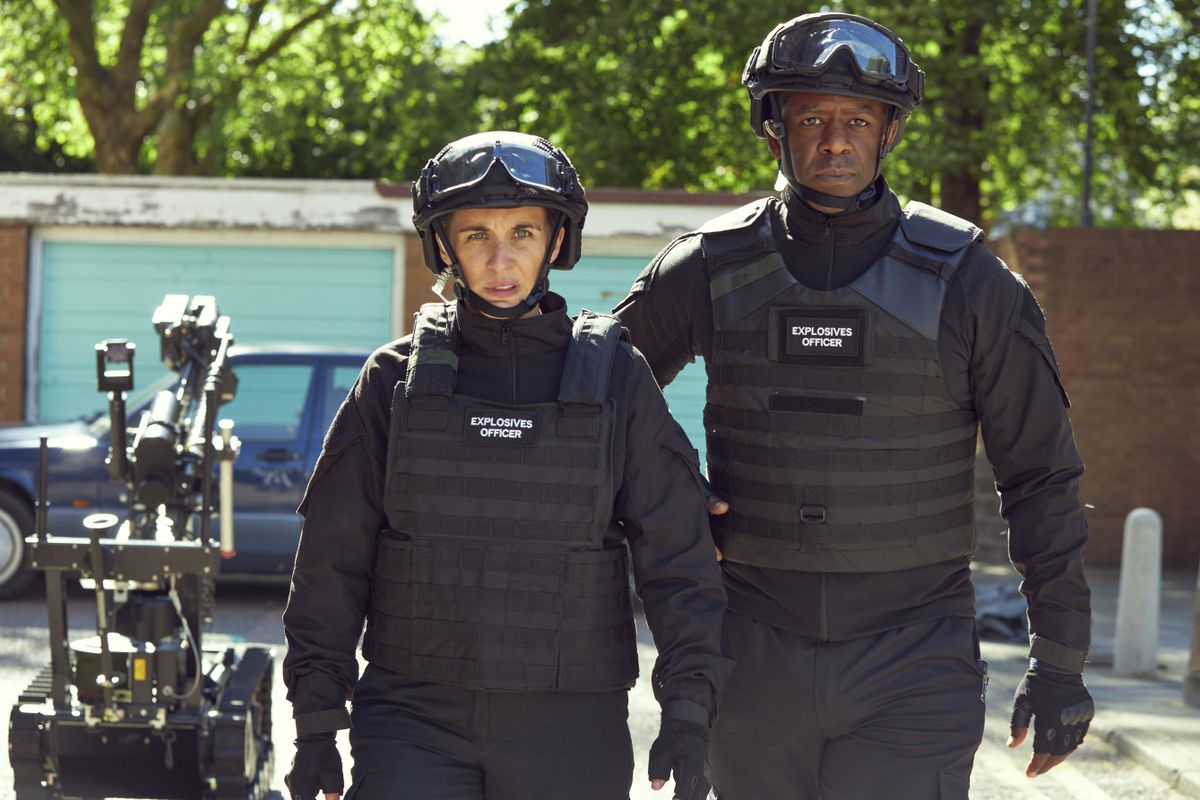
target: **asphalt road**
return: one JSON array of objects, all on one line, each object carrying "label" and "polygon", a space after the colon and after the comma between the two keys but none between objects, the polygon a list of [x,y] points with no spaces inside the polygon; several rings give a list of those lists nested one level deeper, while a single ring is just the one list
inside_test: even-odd
[{"label": "asphalt road", "polygon": [[[1011,751],[1004,747],[1008,724],[1009,702],[1024,666],[1021,646],[985,642],[984,653],[992,668],[985,739],[977,757],[971,792],[971,800],[1011,800],[1015,798],[1045,798],[1049,800],[1167,800],[1184,796],[1171,790],[1150,773],[1093,736],[1068,762],[1036,780],[1025,779],[1023,769],[1029,750]],[[0,705],[5,717],[19,693],[48,660],[44,600],[34,595],[0,604]],[[218,588],[218,608],[209,644],[221,638],[276,647],[277,665],[282,656],[281,618],[287,591],[279,586],[222,586]],[[637,761],[631,800],[670,800],[666,790],[652,793],[645,778],[646,753],[657,729],[657,708],[645,680],[632,691],[630,717]],[[286,702],[281,678],[277,673],[273,703],[273,719],[277,754],[273,800],[286,798],[282,778],[292,757],[290,708]],[[90,595],[75,590],[70,603],[72,631],[79,636],[94,634],[94,612]],[[655,653],[644,625],[639,621],[643,675],[649,675]],[[6,756],[0,764],[0,800],[13,800],[11,767]],[[7,723],[0,732],[0,743],[7,755]],[[348,747],[343,733],[340,742],[348,766]]]}]

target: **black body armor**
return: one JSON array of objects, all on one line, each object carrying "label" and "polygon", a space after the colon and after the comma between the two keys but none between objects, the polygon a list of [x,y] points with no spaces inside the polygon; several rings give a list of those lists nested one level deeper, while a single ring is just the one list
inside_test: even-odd
[{"label": "black body armor", "polygon": [[760,566],[819,572],[875,572],[901,570],[958,558],[974,551],[973,472],[977,422],[974,410],[957,407],[945,389],[938,351],[938,328],[946,287],[966,252],[982,233],[974,225],[921,203],[909,203],[888,249],[866,272],[847,286],[827,291],[810,289],[796,282],[776,248],[764,200],[717,219],[701,229],[714,315],[715,347],[707,365],[709,384],[705,418],[710,476],[716,491],[731,502],[729,514],[713,518],[714,533],[727,560]]},{"label": "black body armor", "polygon": [[456,394],[455,306],[429,303],[418,313],[406,380],[396,386],[393,400],[384,505],[390,529],[382,533],[375,565],[363,651],[366,659],[413,679],[491,690],[597,691],[628,687],[636,680],[638,669],[625,549],[603,547],[621,534],[613,518],[613,470],[610,462],[616,411],[608,388],[622,328],[613,318],[582,312],[575,322],[556,403],[502,405]]}]

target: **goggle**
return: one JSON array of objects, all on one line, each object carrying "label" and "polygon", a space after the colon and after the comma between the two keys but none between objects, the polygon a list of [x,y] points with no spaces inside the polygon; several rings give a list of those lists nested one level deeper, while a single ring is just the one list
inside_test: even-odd
[{"label": "goggle", "polygon": [[836,54],[844,50],[850,54],[862,78],[872,82],[902,84],[909,81],[911,71],[915,69],[903,44],[885,32],[854,19],[834,18],[801,22],[780,32],[775,38],[768,56],[772,74],[819,75],[825,71]]},{"label": "goggle", "polygon": [[547,150],[536,137],[528,136],[529,142],[499,140],[492,134],[478,134],[457,141],[427,165],[422,177],[427,183],[427,192],[431,199],[470,187],[483,179],[498,160],[513,179],[519,183],[566,195],[570,193],[571,180],[566,167],[552,148]]}]

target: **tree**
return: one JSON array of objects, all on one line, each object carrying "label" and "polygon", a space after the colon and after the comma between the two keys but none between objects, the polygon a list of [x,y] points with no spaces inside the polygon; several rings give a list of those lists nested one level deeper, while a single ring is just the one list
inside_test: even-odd
[{"label": "tree", "polygon": [[[589,184],[748,190],[769,188],[775,171],[763,146],[746,129],[747,102],[737,83],[746,57],[782,16],[777,7],[749,0],[695,0],[682,9],[677,3],[606,0],[531,0],[514,4],[509,37],[485,47],[465,78],[474,90],[479,127],[524,127],[550,135],[576,157]],[[926,100],[909,121],[905,141],[885,166],[885,173],[901,195],[932,201],[963,217],[1002,223],[1022,209],[1036,209],[1035,221],[1069,225],[1077,222],[1084,107],[1084,3],[1074,0],[1045,3],[962,0],[934,0],[918,5],[863,1],[850,9],[878,20],[905,36],[928,77]],[[1200,154],[1196,131],[1187,121],[1197,110],[1196,75],[1200,46],[1196,0],[1099,0],[1097,154],[1099,167],[1093,192],[1102,223],[1125,224],[1148,219],[1147,202],[1166,207],[1180,203],[1190,180],[1179,177]]]},{"label": "tree", "polygon": [[[303,29],[330,13],[338,0],[308,3],[297,0],[259,0],[231,5],[222,0],[52,0],[5,0],[1,6],[9,54],[20,57],[13,71],[50,90],[49,102],[61,101],[64,95],[75,96],[91,134],[97,170],[103,173],[132,173],[138,170],[143,145],[153,138],[156,172],[185,173],[196,170],[193,145],[198,134],[231,105],[247,82]],[[213,49],[221,49],[219,69],[210,74],[199,74],[197,67]],[[64,75],[55,73],[65,51],[73,67]]]}]

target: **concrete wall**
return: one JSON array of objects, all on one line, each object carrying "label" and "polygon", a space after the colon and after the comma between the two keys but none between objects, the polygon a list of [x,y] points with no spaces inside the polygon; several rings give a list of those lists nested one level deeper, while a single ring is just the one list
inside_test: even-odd
[{"label": "concrete wall", "polygon": [[1200,509],[1196,489],[1200,476],[1200,263],[1200,231],[1080,230],[1021,231],[997,243],[996,252],[1029,281],[1047,313],[1049,335],[1059,358],[1063,380],[1072,401],[1071,418],[1087,469],[1083,483],[1083,499],[1094,507],[1088,512],[1091,536],[1087,557],[1091,564],[1119,563],[1124,517],[1133,508],[1146,505],[1157,510],[1164,519],[1164,564],[1193,571],[1200,556]]}]

